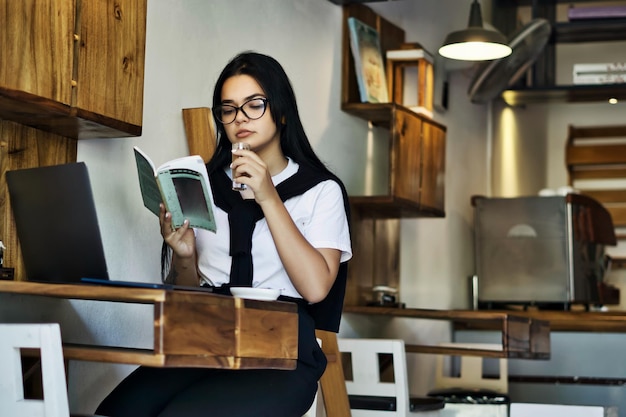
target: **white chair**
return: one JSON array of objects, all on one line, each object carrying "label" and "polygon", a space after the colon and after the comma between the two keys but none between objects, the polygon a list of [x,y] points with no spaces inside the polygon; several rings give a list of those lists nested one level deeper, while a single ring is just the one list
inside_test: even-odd
[{"label": "white chair", "polygon": [[[3,415],[15,417],[70,417],[68,401],[65,368],[62,347],[60,328],[56,322],[52,324],[0,324],[0,390],[0,409]],[[24,399],[21,349],[39,349],[41,365],[41,375],[43,390],[43,400],[31,399]]]},{"label": "white chair", "polygon": [[[342,361],[346,359],[349,352],[351,371],[345,373],[352,376],[352,380],[346,379],[346,388],[351,402],[351,413],[353,417],[415,416],[424,417],[437,416],[442,406],[434,399],[419,399],[430,403],[431,411],[411,411],[408,382],[406,356],[404,341],[395,339],[358,339],[338,338],[339,349],[342,355]],[[392,361],[393,381],[388,378],[381,378],[381,372],[386,372],[381,367],[380,358],[390,354]]]},{"label": "white chair", "polygon": [[[503,394],[507,394],[508,390],[508,368],[507,359],[503,358],[498,358],[499,366],[499,373],[498,378],[484,378],[483,366],[486,358],[478,356],[457,355],[460,359],[460,373],[456,376],[446,375],[444,368],[444,360],[447,355],[437,355],[436,362],[436,369],[435,388],[439,389],[458,388],[472,390],[488,390]],[[502,350],[502,345],[498,344],[476,343],[442,343],[438,346],[473,349],[494,350]]]},{"label": "white chair", "polygon": [[[69,412],[63,355],[61,345],[60,329],[58,324],[0,324],[0,361],[3,365],[0,375],[0,407],[7,416],[51,417],[69,417]],[[25,399],[22,378],[21,348],[40,349],[42,382],[44,390],[44,400]]]},{"label": "white chair", "polygon": [[[487,358],[478,356],[458,355],[448,355],[438,354],[436,360],[435,390],[429,393],[447,400],[445,407],[442,411],[442,417],[461,417],[468,416],[495,417],[508,417],[509,400],[507,395],[508,389],[508,373],[507,360],[503,358],[497,358],[499,369],[499,374],[497,378],[491,377],[485,377],[483,369]],[[464,343],[443,343],[438,346],[473,349],[490,350],[501,350],[502,346],[498,344]],[[458,375],[450,375],[444,368],[444,358],[458,357],[460,362],[458,366],[459,371]],[[468,398],[473,398],[469,401],[464,401]]]}]

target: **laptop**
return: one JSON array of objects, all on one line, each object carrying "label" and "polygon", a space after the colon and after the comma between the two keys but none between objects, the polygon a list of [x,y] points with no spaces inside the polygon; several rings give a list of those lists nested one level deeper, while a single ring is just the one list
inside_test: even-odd
[{"label": "laptop", "polygon": [[110,281],[87,167],[84,162],[9,171],[5,174],[18,237],[20,242],[26,274],[29,281],[53,283],[85,283],[131,287],[170,289],[182,289],[212,292],[212,288],[179,286],[166,284],[119,280]]}]

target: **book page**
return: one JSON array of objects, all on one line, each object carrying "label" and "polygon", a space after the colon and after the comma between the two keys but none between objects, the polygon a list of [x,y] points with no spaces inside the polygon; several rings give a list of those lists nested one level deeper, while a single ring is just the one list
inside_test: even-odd
[{"label": "book page", "polygon": [[202,159],[197,155],[178,159],[168,162],[157,169],[157,179],[166,207],[172,215],[172,223],[175,228],[182,226],[184,220],[188,219],[191,227],[215,231],[216,227],[212,207],[211,192],[206,167]]}]

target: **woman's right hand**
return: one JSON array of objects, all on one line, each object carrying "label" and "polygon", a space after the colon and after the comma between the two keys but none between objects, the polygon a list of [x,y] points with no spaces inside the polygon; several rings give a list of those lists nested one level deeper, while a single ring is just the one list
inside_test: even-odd
[{"label": "woman's right hand", "polygon": [[195,235],[193,229],[189,228],[189,224],[188,220],[185,220],[182,226],[176,230],[173,229],[171,219],[171,213],[166,212],[164,205],[160,203],[160,210],[159,217],[161,233],[164,240],[172,249],[178,258],[191,258],[195,256]]}]

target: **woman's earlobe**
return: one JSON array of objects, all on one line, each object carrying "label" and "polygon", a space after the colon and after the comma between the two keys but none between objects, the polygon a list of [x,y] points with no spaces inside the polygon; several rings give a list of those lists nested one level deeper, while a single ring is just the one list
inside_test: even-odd
[{"label": "woman's earlobe", "polygon": [[281,124],[286,125],[286,117],[283,115],[281,118]]}]

